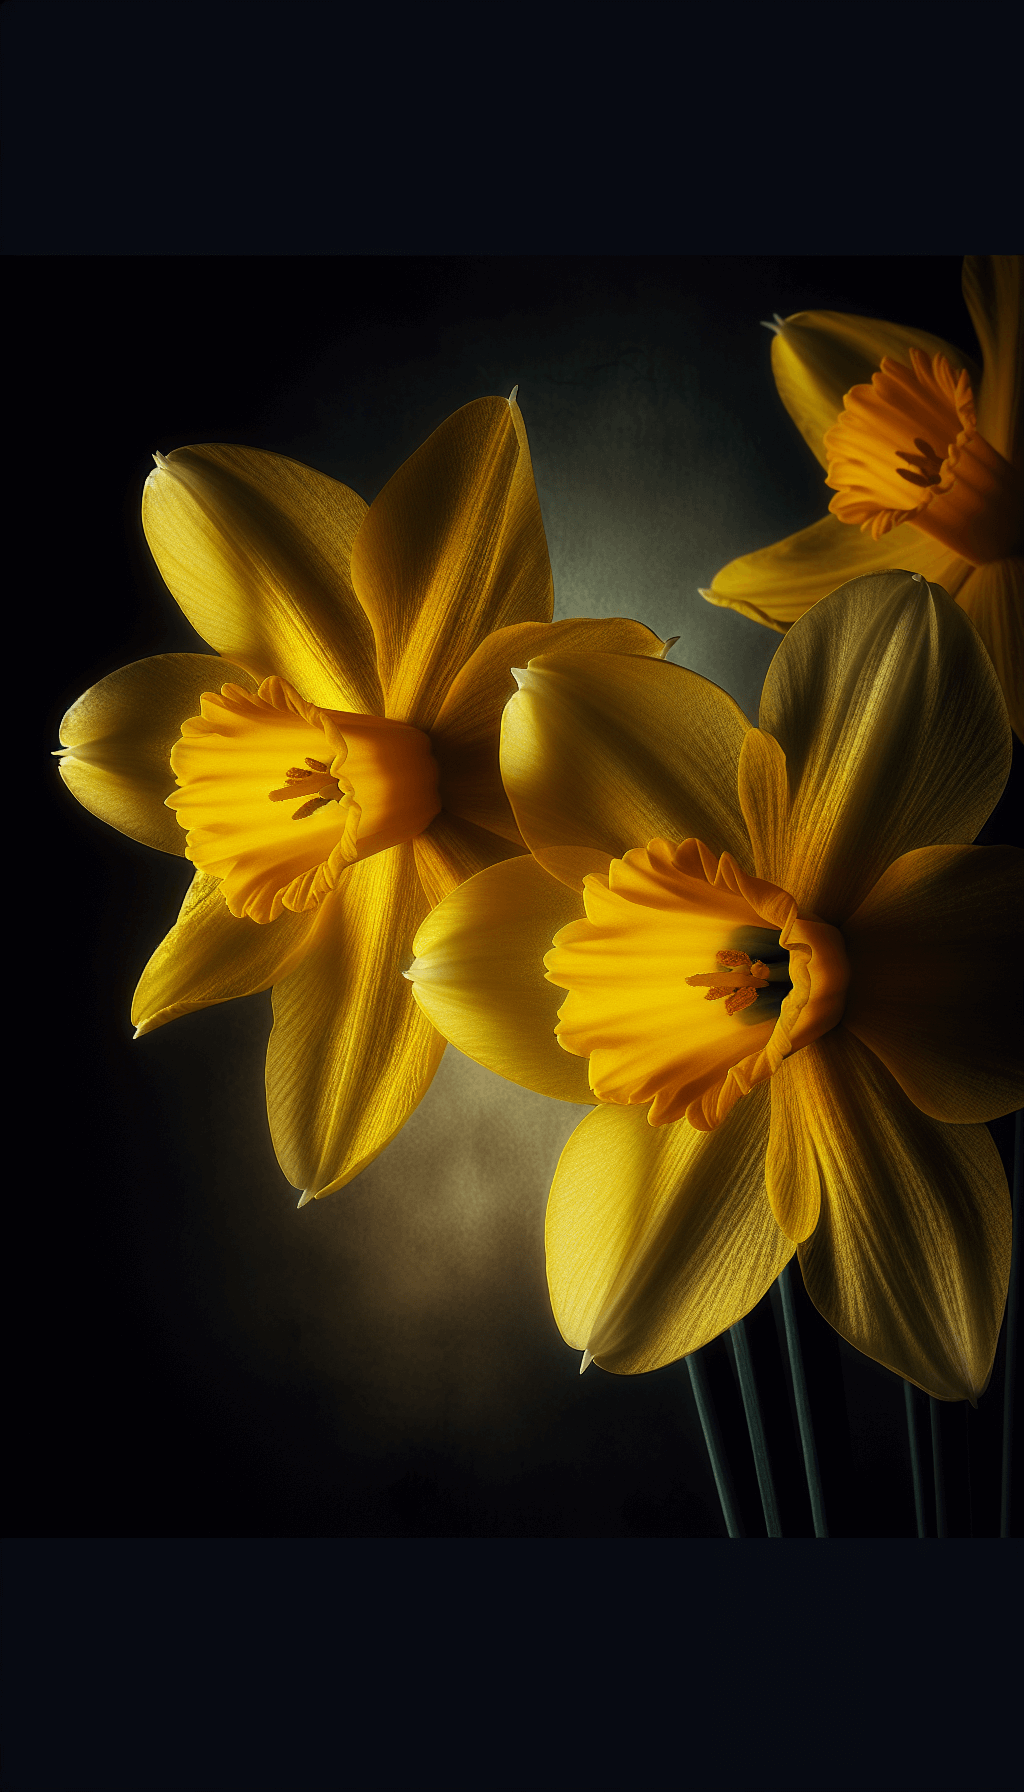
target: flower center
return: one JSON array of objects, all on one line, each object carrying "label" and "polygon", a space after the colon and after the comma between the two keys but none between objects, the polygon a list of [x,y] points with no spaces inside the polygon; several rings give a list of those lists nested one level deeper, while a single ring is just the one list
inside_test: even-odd
[{"label": "flower center", "polygon": [[266,679],[254,696],[232,683],[201,697],[201,714],[184,722],[170,759],[179,787],[166,801],[188,833],[187,855],[198,867],[221,879],[221,891],[232,914],[268,923],[283,911],[315,908],[333,889],[347,865],[421,834],[440,809],[436,766],[428,736],[412,726],[377,717],[322,709],[306,701],[284,679]]},{"label": "flower center", "polygon": [[910,368],[886,356],[869,384],[854,386],[844,399],[844,412],[824,437],[828,460],[827,483],[836,493],[828,508],[844,522],[870,530],[875,540],[906,521],[975,565],[1006,558],[1018,550],[1021,534],[1021,474],[977,432],[974,397],[966,370],[956,374],[942,353],[930,360],[921,350],[912,347]]},{"label": "flower center", "polygon": [[599,1102],[650,1103],[649,1121],[657,1126],[685,1117],[700,1130],[714,1129],[742,1096],[773,1073],[785,1058],[835,1026],[843,1014],[849,971],[841,934],[826,923],[799,915],[796,901],[778,887],[745,875],[728,853],[719,858],[695,839],[675,847],[658,839],[612,863],[606,876],[591,874],[584,883],[586,918],[561,929],[545,959],[547,979],[568,990],[555,1033],[564,1049],[589,1058],[590,1085]]}]

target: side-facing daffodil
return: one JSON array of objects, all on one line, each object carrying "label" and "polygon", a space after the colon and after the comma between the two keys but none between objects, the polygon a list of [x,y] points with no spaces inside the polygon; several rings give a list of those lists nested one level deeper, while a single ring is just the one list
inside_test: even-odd
[{"label": "side-facing daffodil", "polygon": [[1022,1102],[1019,925],[1024,855],[1012,848],[971,846],[1007,779],[1012,737],[992,665],[972,625],[947,595],[914,574],[891,572],[853,581],[817,605],[787,633],[767,675],[757,728],[721,689],[680,667],[627,655],[552,653],[530,663],[502,719],[502,771],[514,812],[533,855],[488,867],[442,901],[419,930],[410,975],[421,1008],[461,1050],[526,1087],[576,1102],[598,1102],[564,1148],[551,1189],[546,1227],[549,1286],[556,1320],[567,1342],[615,1373],[645,1372],[697,1350],[752,1309],[795,1253],[817,1309],[854,1346],[943,1400],[976,1399],[990,1374],[1007,1289],[1011,1220],[1006,1177],[985,1122]]},{"label": "side-facing daffodil", "polygon": [[272,1138],[283,1170],[305,1201],[343,1187],[386,1146],[426,1092],[445,1046],[401,978],[417,927],[434,901],[482,867],[526,851],[501,784],[497,734],[514,664],[550,645],[658,654],[664,645],[641,624],[621,620],[553,622],[550,566],[523,422],[513,399],[480,399],[453,414],[395,474],[371,506],[337,481],[280,455],[235,446],[197,445],[160,456],[143,492],[143,525],[158,568],[185,615],[218,655],[167,653],[123,667],[86,692],[63,718],[61,776],[83,806],[136,840],[191,860],[197,871],[178,920],[143,972],[131,1009],[138,1036],[188,1012],[273,986],[274,1020],[266,1070]]},{"label": "side-facing daffodil", "polygon": [[845,581],[891,566],[908,568],[943,586],[970,615],[996,666],[1015,733],[1024,739],[1024,560],[1022,356],[1022,256],[968,257],[963,264],[963,293],[982,349],[981,371],[959,349],[926,332],[868,318],[824,311],[802,312],[773,323],[772,368],[781,399],[822,466],[834,495],[823,520],[775,544],[732,561],[717,574],[704,597],[783,632],[810,606]]}]

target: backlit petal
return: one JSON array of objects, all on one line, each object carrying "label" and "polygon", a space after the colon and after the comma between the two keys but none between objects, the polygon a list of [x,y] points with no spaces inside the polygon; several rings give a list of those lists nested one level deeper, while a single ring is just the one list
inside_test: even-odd
[{"label": "backlit petal", "polygon": [[487,867],[515,856],[522,856],[526,850],[521,841],[516,843],[443,810],[422,834],[413,841],[417,871],[429,902],[435,904],[466,880]]},{"label": "backlit petal", "polygon": [[169,753],[180,737],[181,722],[199,713],[201,695],[232,681],[251,691],[256,687],[246,672],[214,655],[174,653],[157,656],[129,664],[106,676],[77,699],[62,719],[59,737],[64,746],[75,749],[58,762],[62,778],[79,802],[92,813],[135,840],[177,856],[185,856],[186,834],[164,801],[176,786]]},{"label": "backlit petal", "polygon": [[561,1100],[591,1102],[586,1060],[563,1051],[555,1037],[557,1011],[565,993],[544,979],[544,958],[558,929],[583,915],[582,899],[524,855],[497,865],[462,884],[426,918],[415,939],[416,957],[409,974],[418,1004],[441,1033],[467,1055],[514,1082]]},{"label": "backlit petal", "polygon": [[395,474],[372,504],[353,547],[352,573],[355,589],[373,626],[388,715],[430,730],[455,676],[489,632],[517,623],[550,618],[553,598],[547,547],[522,419],[517,405],[486,397],[464,407],[447,419]]},{"label": "backlit petal", "polygon": [[1024,1105],[1024,1025],[1021,1018],[1021,919],[1024,914],[1024,854],[1012,847],[934,847],[907,854],[889,867],[843,929],[851,968],[851,982],[843,1024],[879,1057],[917,1107],[937,1120],[962,1123],[987,1121]]},{"label": "backlit petal", "polygon": [[970,617],[991,658],[1002,688],[1012,728],[1019,738],[1024,739],[1024,560],[1014,558],[975,567],[957,594],[957,602]]},{"label": "backlit petal", "polygon": [[917,347],[930,357],[941,352],[957,370],[966,366],[977,379],[977,369],[961,351],[932,334],[876,319],[828,311],[806,311],[787,318],[781,330],[773,336],[771,352],[772,368],[781,399],[822,466],[828,465],[822,438],[843,409],[843,396],[856,384],[867,383],[886,355],[910,366],[910,348]]},{"label": "backlit petal", "polygon": [[188,892],[178,919],[147,964],[134,995],[131,1016],[138,1038],[182,1015],[269,988],[298,966],[324,920],[325,909],[295,915],[285,910],[274,923],[265,926],[232,916],[220,892],[219,880],[198,871]]},{"label": "backlit petal", "polygon": [[814,1234],[798,1251],[807,1292],[828,1323],[854,1347],[941,1400],[977,1399],[990,1377],[1008,1285],[1011,1225],[1009,1194],[999,1155],[985,1126],[945,1126],[920,1112],[873,1054],[842,1026],[788,1060],[785,1071],[801,1115],[799,1132],[804,1142],[803,1173],[818,1180],[822,1211]]},{"label": "backlit petal", "polygon": [[546,1226],[548,1280],[554,1314],[564,1339],[577,1348],[590,1350],[600,1366],[620,1375],[647,1372],[697,1350],[753,1309],[784,1267],[795,1249],[775,1223],[764,1190],[764,1164],[769,1108],[768,1088],[762,1086],[740,1103],[716,1132],[697,1132],[686,1122],[652,1129],[642,1109],[601,1106],[583,1120],[563,1150],[551,1189]]},{"label": "backlit petal", "polygon": [[733,560],[716,574],[711,587],[701,592],[708,602],[732,609],[783,633],[812,605],[849,580],[896,566],[920,573],[955,596],[972,570],[967,562],[909,524],[903,524],[877,541],[829,513],[816,523],[768,547]]},{"label": "backlit petal", "polygon": [[367,508],[345,485],[283,456],[244,447],[208,444],[173,450],[147,479],[142,502],[143,528],[161,574],[191,624],[213,647],[258,679],[280,674],[311,703],[347,710],[380,714],[383,702],[376,673],[372,632],[352,589],[350,563],[353,541]]},{"label": "backlit petal", "polygon": [[284,1174],[310,1198],[339,1190],[381,1152],[423,1098],[440,1061],[445,1044],[415,1003],[410,985],[400,974],[412,957],[412,939],[428,907],[416,871],[411,842],[355,863],[339,882],[312,950],[274,990],[275,1023],[268,1052],[267,1087],[272,1136]]},{"label": "backlit petal", "polygon": [[809,910],[837,926],[852,913],[893,860],[922,846],[973,842],[1002,791],[1010,767],[1011,737],[998,681],[977,633],[945,592],[903,572],[889,572],[850,583],[812,608],[785,636],[769,668],[762,697],[759,726],[776,738],[786,756],[790,798],[788,862],[767,872]]},{"label": "backlit petal", "polygon": [[750,725],[732,698],[710,682],[670,662],[625,655],[545,654],[530,663],[521,689],[504,710],[501,734],[501,771],[518,825],[533,854],[556,875],[580,889],[584,870],[607,868],[594,854],[618,857],[658,836],[673,841],[696,836],[716,854],[728,849],[745,869],[752,869],[750,846],[737,795],[736,775],[742,741]]},{"label": "backlit petal", "polygon": [[554,651],[627,653],[661,657],[666,645],[645,625],[618,617],[518,624],[494,632],[481,643],[453,681],[431,731],[431,742],[440,768],[442,801],[448,810],[519,843],[521,837],[501,781],[498,748],[499,724],[503,708],[517,688],[511,668],[526,666],[532,657]]},{"label": "backlit petal", "polygon": [[1022,333],[1024,329],[1024,296],[1022,292],[1023,256],[965,256],[963,271],[963,292],[982,349],[983,371],[980,388],[976,389],[978,429],[997,451],[1016,465],[1021,465],[1022,398]]}]

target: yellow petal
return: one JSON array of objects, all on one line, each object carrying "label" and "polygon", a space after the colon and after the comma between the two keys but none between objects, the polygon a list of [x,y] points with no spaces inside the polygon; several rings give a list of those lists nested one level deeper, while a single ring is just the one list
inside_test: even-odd
[{"label": "yellow petal", "polygon": [[783,403],[821,464],[828,465],[822,438],[843,409],[843,396],[855,385],[869,382],[885,355],[910,366],[910,349],[915,346],[931,357],[940,352],[957,371],[966,366],[976,382],[979,371],[961,351],[930,333],[870,318],[827,311],[810,311],[793,314],[773,337],[771,353],[773,375]]},{"label": "yellow petal", "polygon": [[788,1060],[787,1071],[794,1097],[800,1103],[806,1174],[817,1176],[822,1211],[814,1235],[798,1251],[807,1292],[828,1323],[856,1348],[940,1400],[976,1400],[988,1383],[1006,1299],[1010,1261],[1011,1217],[1008,1189],[998,1152],[985,1126],[944,1126],[921,1113],[868,1048],[842,1026]]},{"label": "yellow petal", "polygon": [[917,1107],[937,1120],[960,1123],[988,1121],[1024,1105],[1024,1041],[1020,1013],[1019,943],[1024,902],[1024,853],[1012,847],[934,847],[905,855],[888,868],[844,928],[852,978],[843,1023],[879,1057]]},{"label": "yellow petal", "polygon": [[350,564],[353,541],[367,508],[345,485],[283,456],[243,447],[207,444],[173,450],[147,479],[142,505],[143,530],[162,576],[192,625],[214,648],[260,680],[274,674],[282,676],[308,700],[322,706],[376,714],[383,708],[370,626],[352,590]]},{"label": "yellow petal", "polygon": [[556,1323],[568,1343],[591,1352],[600,1366],[620,1375],[646,1372],[694,1352],[750,1311],[776,1279],[795,1249],[775,1223],[764,1190],[764,1160],[768,1129],[768,1086],[753,1091],[714,1133],[697,1132],[684,1121],[657,1129],[649,1126],[643,1109],[601,1106],[581,1123],[563,1151],[552,1186],[546,1224],[548,1282]]},{"label": "yellow petal", "polygon": [[765,1170],[767,1196],[778,1225],[789,1239],[797,1245],[812,1235],[818,1222],[821,1203],[821,1192],[812,1139],[805,1123],[801,1099],[803,1082],[799,1069],[794,1073],[791,1067],[803,1054],[799,1052],[783,1061],[770,1082],[770,1128]]},{"label": "yellow petal", "polygon": [[275,922],[265,926],[232,916],[220,892],[219,880],[198,871],[188,892],[178,919],[147,964],[133,998],[131,1017],[139,1038],[179,1016],[269,988],[296,968],[309,948],[324,917],[324,910],[295,914],[285,911]]},{"label": "yellow petal", "polygon": [[417,871],[430,904],[436,904],[467,879],[489,866],[525,853],[525,847],[456,816],[442,811],[424,832],[413,841]]},{"label": "yellow petal", "polygon": [[980,388],[976,387],[978,429],[988,442],[1015,465],[1021,465],[1021,431],[1022,331],[1024,327],[1024,299],[1022,295],[1023,256],[965,256],[963,271],[963,292],[982,349],[983,369]]},{"label": "yellow petal", "polygon": [[446,420],[392,478],[372,504],[353,547],[352,574],[356,592],[373,625],[388,715],[429,730],[457,673],[489,632],[523,621],[550,619],[553,597],[547,546],[519,407],[494,397],[468,404]]},{"label": "yellow petal", "polygon": [[957,602],[967,613],[982,639],[995,668],[1006,702],[1011,725],[1018,738],[1024,739],[1024,560],[1016,558],[991,563],[974,568],[957,594]]},{"label": "yellow petal", "polygon": [[178,856],[185,856],[186,834],[164,801],[176,786],[169,753],[179,738],[181,722],[198,713],[201,695],[232,681],[252,691],[256,688],[247,673],[213,655],[173,653],[134,662],[106,676],[77,699],[62,719],[59,738],[72,751],[61,758],[58,768],[65,783],[83,807],[123,833],[147,845]]},{"label": "yellow petal", "polygon": [[735,702],[716,685],[670,662],[625,655],[547,654],[531,662],[518,692],[503,712],[501,736],[501,772],[518,825],[533,854],[554,874],[581,890],[583,874],[658,836],[674,842],[696,835],[716,854],[730,850],[744,869],[752,869],[750,846],[737,795],[736,776],[742,740],[750,725]]},{"label": "yellow petal", "polygon": [[543,959],[557,930],[583,914],[582,900],[524,855],[498,864],[465,882],[434,909],[421,926],[415,941],[416,958],[409,973],[417,1002],[436,1028],[463,1053],[512,1081],[546,1095],[574,1102],[592,1102],[585,1060],[562,1050],[555,1037],[558,1007],[565,994],[545,980]]},{"label": "yellow petal", "polygon": [[1003,789],[1010,765],[1011,736],[995,673],[976,632],[945,592],[903,572],[890,572],[852,582],[815,606],[787,633],[770,666],[762,695],[760,725],[785,752],[790,796],[788,860],[770,874],[806,909],[838,926],[851,914],[893,860],[922,846],[973,842]]},{"label": "yellow petal", "polygon": [[274,1026],[267,1060],[267,1091],[273,1142],[285,1175],[311,1199],[342,1188],[384,1149],[422,1099],[440,1062],[445,1044],[415,1004],[410,986],[401,973],[412,957],[412,939],[427,907],[416,871],[411,842],[355,863],[340,881],[314,945],[295,971],[274,986]]},{"label": "yellow petal", "polygon": [[499,727],[502,710],[517,688],[511,668],[526,666],[533,656],[553,651],[629,653],[661,657],[666,644],[642,624],[620,618],[567,620],[551,623],[525,623],[498,630],[480,644],[454,680],[431,730],[432,747],[439,765],[442,799],[447,810],[518,843],[521,838],[502,784],[498,748]]},{"label": "yellow petal", "polygon": [[830,513],[814,524],[770,546],[733,560],[717,573],[710,588],[701,591],[707,601],[728,608],[783,633],[815,603],[849,580],[896,566],[919,573],[955,596],[972,570],[968,562],[944,549],[938,541],[906,523],[892,530],[878,541]]}]

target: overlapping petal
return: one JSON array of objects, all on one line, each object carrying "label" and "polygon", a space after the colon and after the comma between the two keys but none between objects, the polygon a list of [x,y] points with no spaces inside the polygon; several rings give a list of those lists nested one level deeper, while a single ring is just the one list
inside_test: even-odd
[{"label": "overlapping petal", "polygon": [[354,863],[325,907],[324,925],[299,967],[274,986],[275,1023],[268,1052],[267,1089],[272,1138],[285,1175],[311,1199],[330,1193],[350,1182],[395,1136],[429,1087],[445,1045],[414,1001],[412,989],[400,974],[412,957],[412,939],[428,908],[416,870],[411,842]]},{"label": "overlapping petal", "polygon": [[169,755],[179,736],[182,721],[199,713],[201,695],[232,681],[251,691],[256,687],[247,672],[213,655],[175,653],[156,656],[120,667],[86,691],[67,711],[61,723],[59,738],[71,750],[58,763],[62,778],[82,806],[127,836],[167,853],[184,856],[187,836],[164,801],[176,786]]},{"label": "overlapping petal", "polygon": [[876,319],[828,311],[805,311],[788,318],[772,339],[771,357],[772,369],[781,399],[822,466],[828,465],[822,438],[843,410],[843,397],[855,384],[868,383],[886,355],[909,366],[911,348],[916,347],[930,358],[943,353],[956,370],[967,366],[976,387],[979,371],[960,350],[930,333]]},{"label": "overlapping petal", "polygon": [[274,922],[265,926],[231,914],[220,893],[219,880],[199,870],[190,886],[178,920],[147,963],[133,998],[131,1018],[138,1038],[185,1014],[269,988],[296,968],[325,924],[327,906],[297,914],[286,911]]},{"label": "overlapping petal", "polygon": [[799,1108],[804,1174],[817,1179],[822,1211],[814,1233],[798,1250],[806,1290],[827,1322],[856,1348],[941,1400],[978,1399],[990,1377],[1008,1285],[1011,1221],[1008,1190],[998,1153],[986,1127],[942,1125],[919,1111],[879,1060],[843,1026],[787,1061],[789,1092]]},{"label": "overlapping petal", "polygon": [[525,846],[442,810],[428,828],[413,841],[416,867],[425,892],[431,904],[436,904],[463,882],[488,866],[525,853]]},{"label": "overlapping petal", "polygon": [[388,715],[429,730],[457,673],[489,633],[520,622],[550,620],[553,598],[547,547],[521,415],[516,404],[489,397],[467,405],[448,418],[402,466],[377,497],[359,531],[351,556],[354,588],[372,624]]},{"label": "overlapping petal", "polygon": [[610,652],[661,657],[667,645],[641,623],[619,618],[581,619],[544,623],[522,623],[498,630],[482,641],[451,684],[431,731],[433,749],[439,765],[442,800],[447,810],[516,842],[522,840],[502,784],[498,748],[498,729],[503,708],[517,688],[511,668],[526,666],[532,657],[551,652]]},{"label": "overlapping petal", "polygon": [[852,579],[896,567],[919,573],[956,596],[972,572],[969,563],[908,523],[899,526],[875,542],[869,532],[862,533],[830,513],[812,525],[769,546],[733,560],[716,574],[711,586],[700,592],[708,602],[730,609],[783,633],[816,602]]},{"label": "overlapping petal", "polygon": [[1021,1014],[1021,918],[1024,913],[1024,854],[1012,847],[932,847],[907,854],[888,868],[843,929],[852,975],[843,1023],[879,1057],[917,1107],[937,1120],[960,1123],[987,1121],[1024,1105],[1024,1025]]},{"label": "overlapping petal", "polygon": [[[787,863],[761,869],[809,910],[837,925],[852,914],[890,863],[910,851],[937,843],[971,843],[1000,795],[1010,767],[1011,738],[1005,707],[991,662],[965,615],[943,591],[905,573],[893,572],[854,582],[817,604],[784,638],[766,676],[760,712],[760,728],[773,736],[785,753],[789,795]],[[744,808],[759,856],[756,806],[747,793]]]},{"label": "overlapping petal", "polygon": [[750,844],[736,792],[736,773],[742,741],[750,725],[732,698],[706,680],[670,662],[626,655],[544,654],[530,663],[520,690],[504,710],[501,733],[501,770],[518,826],[539,863],[579,890],[585,871],[607,869],[607,861],[657,836],[673,840],[697,836],[716,854],[729,850],[745,870],[753,869]]},{"label": "overlapping petal", "polygon": [[523,856],[498,864],[465,882],[425,919],[415,938],[415,960],[409,972],[417,1003],[441,1033],[467,1055],[507,1078],[542,1094],[573,1102],[592,1102],[586,1060],[562,1050],[555,1036],[558,1009],[565,993],[544,979],[544,958],[558,929],[583,915],[583,901],[563,883],[547,874],[532,858]]},{"label": "overlapping petal", "polygon": [[1013,558],[975,567],[957,594],[957,602],[970,617],[987,649],[1002,687],[1012,729],[1024,741],[1024,560]]},{"label": "overlapping petal", "polygon": [[372,630],[353,592],[350,565],[353,542],[367,511],[364,502],[345,485],[283,456],[238,446],[208,444],[177,449],[164,458],[145,484],[142,509],[143,527],[159,571],[188,619],[208,643],[258,680],[274,674],[282,676],[310,702],[337,709],[380,714],[383,700],[375,666]]},{"label": "overlapping petal", "polygon": [[1024,296],[1022,292],[1024,256],[966,256],[964,262],[962,280],[964,295],[983,354],[983,376],[976,390],[978,430],[999,453],[1016,465],[1021,465],[1022,395],[1022,376],[1024,321]]},{"label": "overlapping petal", "polygon": [[585,1118],[564,1148],[552,1186],[546,1221],[548,1280],[555,1317],[565,1341],[591,1353],[601,1367],[622,1375],[647,1372],[700,1348],[755,1307],[792,1255],[794,1247],[777,1226],[765,1195],[764,1164],[770,1100],[765,1087],[753,1091],[715,1132],[701,1133],[684,1124],[652,1129],[642,1109],[602,1106]]}]

